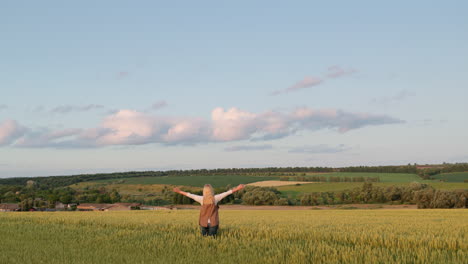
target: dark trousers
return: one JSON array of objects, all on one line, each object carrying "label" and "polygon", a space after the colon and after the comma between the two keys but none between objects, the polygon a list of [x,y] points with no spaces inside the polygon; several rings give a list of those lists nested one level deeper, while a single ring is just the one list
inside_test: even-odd
[{"label": "dark trousers", "polygon": [[200,226],[201,234],[204,236],[216,236],[218,229],[218,225],[216,226],[210,226],[208,223],[208,227],[206,227]]}]

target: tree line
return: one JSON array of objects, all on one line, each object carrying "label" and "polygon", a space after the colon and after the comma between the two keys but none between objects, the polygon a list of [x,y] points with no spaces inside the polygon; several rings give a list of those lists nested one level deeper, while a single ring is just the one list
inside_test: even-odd
[{"label": "tree line", "polygon": [[395,186],[383,187],[373,186],[372,183],[364,183],[362,187],[344,191],[334,192],[316,192],[304,194],[300,197],[300,205],[326,205],[341,204],[364,203],[381,203],[404,204],[415,204],[420,208],[468,208],[468,190],[454,190],[450,191],[444,190],[436,190],[432,187],[426,184],[414,182],[407,186]]},{"label": "tree line", "polygon": [[91,188],[79,191],[68,187],[64,188],[45,189],[38,189],[30,184],[24,187],[14,186],[0,186],[0,203],[18,203],[22,210],[28,210],[32,208],[55,208],[56,203],[59,202],[64,204],[77,203],[110,203],[121,202],[122,197],[118,191],[114,190],[107,190],[103,187],[99,188]]},{"label": "tree line", "polygon": [[16,185],[21,186],[26,185],[27,181],[33,180],[39,189],[47,189],[59,187],[63,187],[82,182],[99,180],[118,179],[134,177],[153,177],[170,176],[225,175],[276,176],[293,176],[299,173],[349,172],[363,172],[386,173],[406,173],[417,174],[424,178],[430,178],[430,176],[441,173],[468,171],[468,163],[459,163],[451,164],[445,163],[441,165],[427,166],[426,168],[418,169],[419,165],[415,164],[402,165],[398,166],[361,166],[334,168],[330,167],[278,167],[256,168],[230,168],[208,169],[184,170],[152,171],[136,171],[109,173],[85,174],[66,176],[27,177],[22,177],[6,178],[0,179],[0,185]]},{"label": "tree line", "polygon": [[[297,198],[288,198],[275,188],[271,187],[264,187],[248,186],[244,189],[229,196],[222,200],[220,204],[271,205],[328,205],[362,203],[416,204],[420,208],[468,208],[468,190],[455,190],[451,191],[437,190],[426,184],[414,182],[406,186],[395,186],[383,187],[375,186],[370,182],[364,182],[361,187],[343,191],[331,192],[315,192],[302,194]],[[136,199],[128,195],[121,195],[117,190],[108,190],[103,187],[97,188],[89,188],[82,190],[76,190],[68,187],[45,190],[38,189],[33,186],[29,185],[23,187],[2,185],[0,189],[0,203],[18,203],[23,211],[32,208],[54,208],[57,201],[65,204],[74,203],[104,203],[127,202],[139,202],[150,205],[183,204],[195,204],[193,200],[179,194],[174,193],[169,187],[165,187],[160,196],[152,200]],[[217,194],[229,190],[232,186],[228,186],[214,189]],[[191,192],[202,196],[202,190]]]},{"label": "tree line", "polygon": [[426,179],[431,179],[431,175],[432,176],[444,173],[461,172],[467,172],[468,170],[468,163],[457,163],[455,164],[443,164],[440,166],[426,166],[428,167],[418,169],[418,174],[421,178]]},{"label": "tree line", "polygon": [[[297,198],[287,198],[282,195],[280,191],[272,187],[264,187],[248,186],[244,189],[236,193],[225,198],[221,203],[227,203],[251,205],[305,205],[309,206],[350,204],[361,203],[359,204],[374,203],[407,204],[415,204],[420,208],[468,208],[468,190],[455,190],[451,191],[443,190],[437,190],[426,184],[414,182],[406,186],[395,186],[383,187],[375,186],[370,182],[364,182],[362,187],[336,192],[315,192],[302,194]],[[197,204],[193,200],[182,195],[176,194],[173,199],[173,204]],[[216,193],[227,191],[228,187],[224,188],[217,188]],[[202,195],[201,191],[195,194]]]}]

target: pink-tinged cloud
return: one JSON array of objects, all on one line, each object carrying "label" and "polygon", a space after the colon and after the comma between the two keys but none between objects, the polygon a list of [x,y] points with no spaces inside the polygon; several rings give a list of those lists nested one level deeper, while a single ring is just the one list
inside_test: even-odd
[{"label": "pink-tinged cloud", "polygon": [[326,76],[329,78],[337,78],[355,73],[357,72],[357,70],[352,68],[349,68],[345,69],[340,66],[337,65],[329,67]]},{"label": "pink-tinged cloud", "polygon": [[126,71],[121,71],[117,73],[117,79],[123,79],[129,76],[130,73]]},{"label": "pink-tinged cloud", "polygon": [[258,115],[237,109],[238,108],[232,108],[226,111],[222,108],[215,108],[212,112],[211,116],[212,120],[213,132],[213,139],[221,141],[232,141],[236,140],[247,139],[249,135],[253,134],[258,128],[256,127]]},{"label": "pink-tinged cloud", "polygon": [[368,126],[403,123],[404,121],[389,116],[347,112],[337,109],[313,109],[305,107],[298,108],[288,112],[268,111],[260,113],[255,113],[235,108],[226,109],[218,107],[212,110],[211,119],[207,120],[199,117],[167,117],[131,110],[120,110],[105,117],[97,127],[85,129],[68,129],[57,131],[41,130],[37,131],[22,129],[13,121],[3,123],[0,127],[0,144],[21,147],[54,147],[58,148],[99,147],[113,145],[133,145],[157,143],[166,145],[183,144],[187,145],[194,144],[216,142],[231,142],[243,140],[257,141],[272,140],[293,135],[299,131],[314,131],[322,129],[334,130],[341,133]]},{"label": "pink-tinged cloud", "polygon": [[132,110],[121,110],[116,113],[105,118],[102,123],[101,128],[109,132],[96,139],[99,146],[100,145],[118,145],[135,144],[140,141],[149,138],[153,135],[155,127],[155,120],[147,114]]},{"label": "pink-tinged cloud", "polygon": [[286,89],[286,92],[289,92],[298,90],[314,86],[318,85],[322,83],[322,79],[313,77],[305,77],[305,78],[292,86]]},{"label": "pink-tinged cloud", "polygon": [[162,100],[160,101],[158,101],[153,104],[152,107],[153,110],[158,110],[167,106],[169,104],[166,101]]},{"label": "pink-tinged cloud", "polygon": [[0,146],[3,145],[8,145],[12,143],[17,139],[24,135],[25,134],[27,129],[22,126],[17,122],[14,120],[7,120],[1,123],[0,124]]},{"label": "pink-tinged cloud", "polygon": [[270,93],[272,96],[294,92],[304,89],[312,87],[317,86],[325,82],[326,79],[330,78],[334,79],[355,73],[358,71],[353,68],[349,68],[345,69],[340,66],[336,65],[328,68],[326,74],[322,77],[311,77],[309,76],[289,87],[285,89],[277,90]]},{"label": "pink-tinged cloud", "polygon": [[282,90],[278,90],[271,93],[270,95],[276,95],[293,92],[303,89],[311,87],[316,86],[322,83],[323,81],[322,79],[314,77],[305,77],[304,79],[287,88]]},{"label": "pink-tinged cloud", "polygon": [[[68,141],[75,141],[77,136],[81,134],[83,130],[81,129],[64,129],[62,130],[53,131],[45,130],[35,131],[31,131],[17,140],[14,145],[17,147],[28,148],[53,147],[59,148],[62,147],[68,147]],[[75,146],[80,148],[80,145]]]},{"label": "pink-tinged cloud", "polygon": [[68,105],[63,105],[56,107],[51,110],[52,113],[67,114],[65,113],[76,112],[83,112],[90,111],[96,109],[104,108],[104,106],[95,104],[91,104],[87,105],[80,106]]},{"label": "pink-tinged cloud", "polygon": [[194,118],[192,119],[185,119],[179,120],[173,123],[166,133],[161,136],[162,142],[169,144],[193,144],[199,142],[204,142],[209,141],[210,133],[209,126],[208,122],[202,119],[198,118]]}]

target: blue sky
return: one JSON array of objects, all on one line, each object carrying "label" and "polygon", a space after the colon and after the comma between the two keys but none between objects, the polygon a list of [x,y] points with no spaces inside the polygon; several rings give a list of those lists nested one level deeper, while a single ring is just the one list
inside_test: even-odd
[{"label": "blue sky", "polygon": [[454,162],[468,162],[468,123],[466,99],[468,95],[468,4],[464,1],[395,1],[384,3],[373,1],[288,1],[191,1],[166,3],[155,1],[82,1],[73,3],[60,1],[9,1],[0,8],[0,177],[53,175],[134,170],[284,166],[335,166]]}]

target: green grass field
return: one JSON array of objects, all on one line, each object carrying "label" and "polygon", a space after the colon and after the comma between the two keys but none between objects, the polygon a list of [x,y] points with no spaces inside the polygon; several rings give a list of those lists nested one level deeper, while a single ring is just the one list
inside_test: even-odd
[{"label": "green grass field", "polygon": [[200,236],[197,224],[198,210],[187,210],[154,212],[144,211],[108,212],[0,213],[0,263],[48,263],[52,264],[59,263],[213,263],[468,263],[468,209],[435,210],[339,210],[257,211],[220,211],[220,233],[216,239]]},{"label": "green grass field", "polygon": [[106,180],[94,181],[91,183],[111,183],[118,182],[122,180],[124,181],[124,184],[162,184],[179,185],[201,187],[205,184],[209,183],[214,187],[224,187],[229,184],[233,186],[243,183],[245,184],[253,182],[278,179],[278,177],[250,176],[239,175],[231,176],[221,175],[219,176],[176,176],[154,177],[145,177],[125,178],[117,180]]},{"label": "green grass field", "polygon": [[[272,180],[278,180],[280,177],[270,176],[256,176],[234,175],[220,175],[218,176],[176,176],[154,177],[138,177],[126,178],[115,180],[103,180],[93,181],[89,183],[104,184],[110,184],[123,181],[123,184],[161,184],[180,185],[200,187],[207,183],[211,184],[215,187],[223,187],[229,184],[236,185],[242,183],[246,184],[259,181]],[[316,174],[313,176],[333,177],[331,176],[348,177],[379,177],[381,182],[393,182],[397,183],[404,182],[423,181],[417,175],[413,174],[385,173],[355,173],[337,172],[339,173]],[[309,177],[312,175],[308,175],[305,177]]]},{"label": "green grass field", "polygon": [[445,181],[446,182],[463,182],[466,180],[468,180],[468,172],[457,172],[453,173],[448,173],[440,174],[433,176],[432,177],[432,178]]}]

